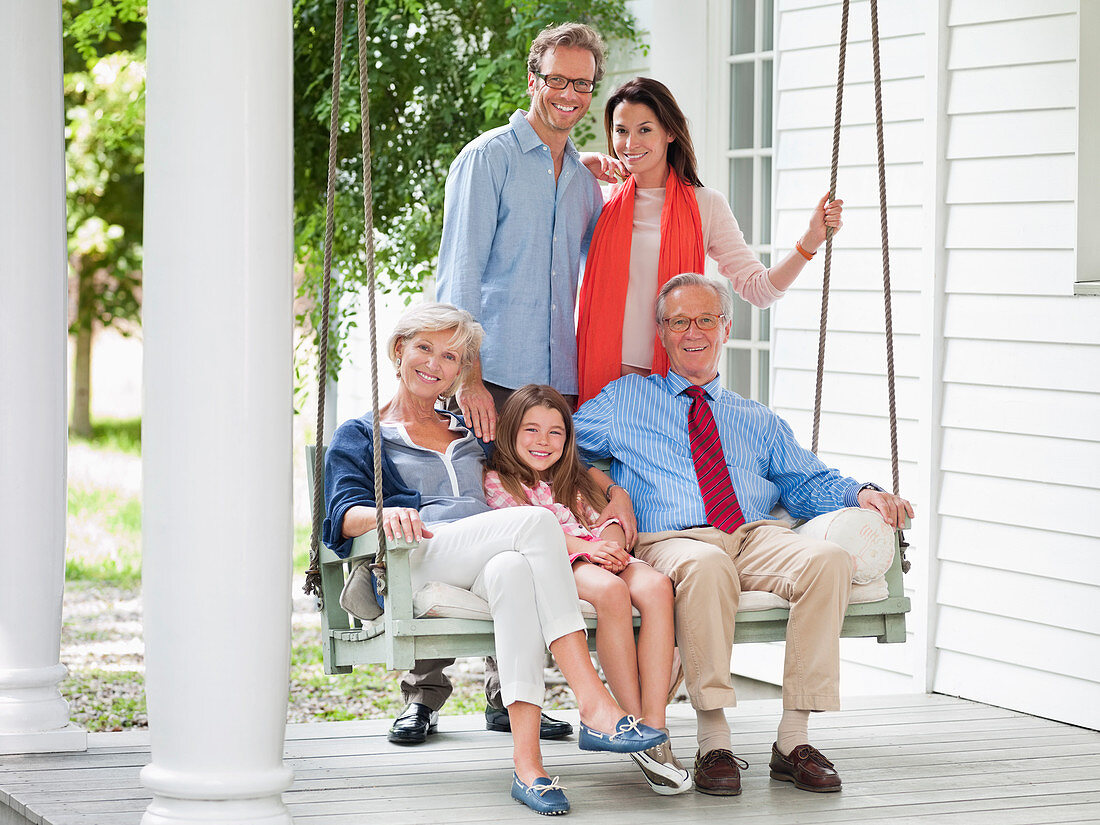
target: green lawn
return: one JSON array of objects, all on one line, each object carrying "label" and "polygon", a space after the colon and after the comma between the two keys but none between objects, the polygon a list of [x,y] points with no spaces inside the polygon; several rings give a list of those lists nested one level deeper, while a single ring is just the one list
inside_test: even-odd
[{"label": "green lawn", "polygon": [[[141,582],[141,499],[112,478],[113,470],[140,457],[141,441],[140,419],[95,422],[92,439],[71,439],[70,444],[83,444],[91,455],[84,455],[80,483],[71,482],[68,494],[69,535],[66,557],[66,579],[71,598],[79,596],[85,604],[100,597],[111,604],[139,599]],[[104,624],[104,615],[87,615],[87,611],[67,611],[63,623],[63,645],[92,651],[83,657],[70,655],[70,675],[60,686],[71,707],[71,719],[91,731],[117,730],[147,726],[142,664],[124,656],[110,667],[101,666],[98,644],[112,642],[122,644],[141,632],[135,621]],[[390,717],[402,706],[396,673],[388,673],[381,666],[361,667],[350,674],[329,676],[323,673],[319,616],[315,613],[296,613],[293,622],[288,720],[293,721],[325,721]],[[479,678],[460,679],[446,707],[448,713],[480,713],[485,703]],[[295,525],[293,545],[294,595],[298,595],[308,562],[311,526]]]}]

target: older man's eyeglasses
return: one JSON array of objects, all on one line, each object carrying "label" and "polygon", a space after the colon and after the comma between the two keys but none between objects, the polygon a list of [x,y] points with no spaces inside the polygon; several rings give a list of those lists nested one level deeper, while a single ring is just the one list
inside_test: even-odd
[{"label": "older man's eyeglasses", "polygon": [[706,332],[716,329],[722,321],[726,319],[726,315],[702,314],[693,318],[685,316],[675,316],[663,319],[663,323],[670,331],[678,333],[686,332],[693,322],[700,331]]},{"label": "older man's eyeglasses", "polygon": [[547,75],[537,72],[533,72],[537,77],[541,78],[548,87],[557,90],[564,90],[568,85],[572,84],[575,91],[580,94],[589,94],[593,93],[596,85],[594,81],[580,78],[569,79],[558,75]]}]

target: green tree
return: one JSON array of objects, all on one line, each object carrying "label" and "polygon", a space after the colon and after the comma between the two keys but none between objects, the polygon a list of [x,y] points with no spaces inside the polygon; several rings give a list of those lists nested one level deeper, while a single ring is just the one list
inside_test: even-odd
[{"label": "green tree", "polygon": [[84,0],[64,4],[67,196],[70,277],[70,333],[75,339],[73,431],[90,436],[91,357],[95,328],[112,326],[129,335],[140,322],[140,314],[145,66],[145,6],[133,0]]},{"label": "green tree", "polygon": [[[441,233],[445,180],[450,163],[464,145],[485,130],[502,125],[517,107],[526,107],[526,58],[531,40],[546,25],[572,20],[592,24],[618,50],[633,48],[639,34],[622,0],[378,0],[368,5],[369,89],[376,266],[386,288],[414,294],[434,268]],[[295,224],[303,313],[312,315],[314,329],[320,312],[313,298],[319,294],[322,271],[335,9],[332,0],[296,0],[294,9]],[[333,266],[345,318],[355,311],[349,303],[365,282],[358,67],[355,8],[349,4],[345,19],[338,147],[339,157]],[[333,337],[339,342],[354,322],[349,320]],[[579,132],[592,134],[591,112]]]}]

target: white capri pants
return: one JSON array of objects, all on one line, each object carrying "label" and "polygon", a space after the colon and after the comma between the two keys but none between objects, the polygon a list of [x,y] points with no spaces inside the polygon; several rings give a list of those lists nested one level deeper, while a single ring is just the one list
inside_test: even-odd
[{"label": "white capri pants", "polygon": [[412,587],[414,591],[427,582],[437,581],[468,589],[488,602],[494,622],[496,656],[500,675],[502,700],[506,706],[520,700],[540,707],[544,699],[544,650],[556,639],[585,627],[561,525],[548,509],[537,507],[517,507],[490,511],[448,523],[427,525],[433,535],[410,553]]}]

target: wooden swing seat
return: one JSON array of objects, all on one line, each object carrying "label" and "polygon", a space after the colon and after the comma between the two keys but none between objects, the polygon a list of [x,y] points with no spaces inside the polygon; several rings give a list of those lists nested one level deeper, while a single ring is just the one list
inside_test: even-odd
[{"label": "wooden swing seat", "polygon": [[[355,539],[348,558],[341,558],[324,545],[320,549],[322,608],[322,643],[324,671],[329,674],[350,672],[354,665],[383,664],[390,670],[406,670],[422,659],[492,656],[495,652],[492,619],[463,618],[446,615],[416,618],[408,552],[416,545],[398,541],[387,545],[386,559],[387,592],[383,614],[373,621],[361,621],[340,606],[340,595],[352,567],[373,560],[378,545],[375,531]],[[874,637],[881,643],[902,643],[906,639],[905,614],[911,610],[910,600],[904,595],[899,537],[895,531],[893,559],[884,575],[886,598],[850,604],[842,629],[842,637]],[[784,602],[774,594],[744,592],[736,619],[735,643],[784,641],[789,608],[771,605]],[[307,474],[313,476],[313,446],[307,446]],[[596,619],[585,617],[589,629],[595,629]],[[882,588],[880,579],[865,586]],[[594,634],[589,633],[589,645],[594,648]]]}]

